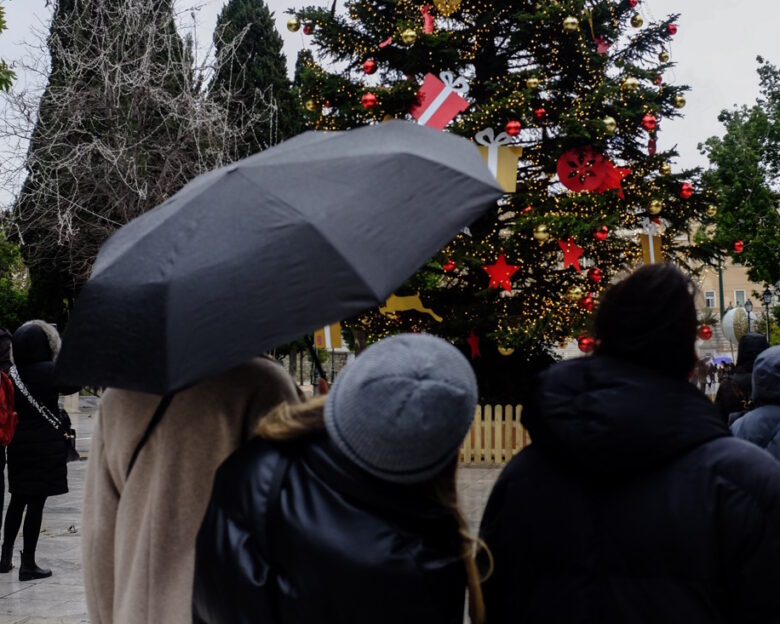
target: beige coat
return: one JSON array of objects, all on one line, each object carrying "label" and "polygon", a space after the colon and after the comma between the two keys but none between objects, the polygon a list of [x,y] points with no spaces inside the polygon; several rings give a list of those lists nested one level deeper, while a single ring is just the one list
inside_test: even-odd
[{"label": "beige coat", "polygon": [[104,392],[94,432],[88,466],[82,524],[84,580],[91,624],[192,624],[191,605],[195,539],[207,506],[216,469],[250,434],[258,418],[282,401],[298,401],[295,385],[285,371],[270,359],[259,358],[175,395],[170,407],[140,453],[129,480],[124,479],[130,459],[161,397],[113,389]]}]

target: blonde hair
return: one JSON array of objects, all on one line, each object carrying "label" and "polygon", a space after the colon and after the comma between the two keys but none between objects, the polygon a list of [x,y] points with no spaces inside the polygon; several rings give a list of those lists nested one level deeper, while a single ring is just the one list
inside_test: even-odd
[{"label": "blonde hair", "polygon": [[[485,624],[485,609],[480,576],[476,562],[477,550],[483,550],[488,556],[490,569],[492,569],[492,556],[482,540],[472,537],[458,504],[456,481],[457,462],[453,461],[450,466],[430,481],[434,498],[438,502],[451,513],[457,523],[462,545],[461,556],[465,566],[469,600],[469,613],[472,624]],[[255,432],[261,438],[275,441],[285,441],[297,439],[325,431],[324,413],[325,397],[321,396],[301,404],[282,404],[260,420]]]}]

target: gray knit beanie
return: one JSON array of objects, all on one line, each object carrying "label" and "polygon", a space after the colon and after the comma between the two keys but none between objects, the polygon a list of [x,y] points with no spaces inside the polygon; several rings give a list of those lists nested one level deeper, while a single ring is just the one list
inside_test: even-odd
[{"label": "gray knit beanie", "polygon": [[401,334],[381,341],[371,346],[340,373],[327,397],[324,414],[327,431],[338,448],[361,468],[385,481],[404,483],[422,482],[437,474],[454,458],[473,420],[478,396],[476,379],[468,361],[453,345],[439,338],[424,334]]}]

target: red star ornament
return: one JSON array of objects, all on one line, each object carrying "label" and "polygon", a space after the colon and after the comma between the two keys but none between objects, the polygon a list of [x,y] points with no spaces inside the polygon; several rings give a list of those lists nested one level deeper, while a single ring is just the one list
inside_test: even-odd
[{"label": "red star ornament", "polygon": [[467,337],[467,342],[471,350],[471,360],[481,356],[479,345],[480,338],[472,329],[470,334],[468,338]]},{"label": "red star ornament", "polygon": [[564,257],[564,270],[570,266],[574,267],[578,273],[581,273],[581,268],[579,262],[580,257],[584,254],[584,249],[578,246],[571,236],[568,241],[558,240],[559,245],[563,251]]},{"label": "red star ornament", "polygon": [[489,288],[496,288],[503,287],[507,292],[512,292],[511,279],[512,275],[521,268],[519,265],[507,265],[504,254],[501,254],[494,265],[483,265],[482,267],[488,274],[490,278]]}]

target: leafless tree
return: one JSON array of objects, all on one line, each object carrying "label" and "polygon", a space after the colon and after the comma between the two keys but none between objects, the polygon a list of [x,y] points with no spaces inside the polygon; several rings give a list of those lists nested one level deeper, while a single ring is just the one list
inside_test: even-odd
[{"label": "leafless tree", "polygon": [[39,32],[27,58],[19,63],[19,72],[31,78],[4,94],[0,128],[0,192],[11,198],[13,223],[35,283],[37,272],[60,284],[59,301],[71,299],[88,276],[101,243],[117,228],[162,202],[198,174],[235,160],[251,127],[255,134],[273,138],[276,109],[271,92],[258,93],[256,101],[239,120],[226,112],[232,103],[231,94],[207,89],[218,65],[229,61],[242,38],[220,46],[219,58],[207,54],[203,62],[195,62],[192,37],[182,38],[175,25],[174,7],[166,0],[58,0],[48,34]]}]

